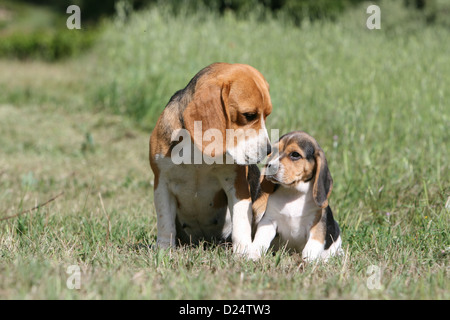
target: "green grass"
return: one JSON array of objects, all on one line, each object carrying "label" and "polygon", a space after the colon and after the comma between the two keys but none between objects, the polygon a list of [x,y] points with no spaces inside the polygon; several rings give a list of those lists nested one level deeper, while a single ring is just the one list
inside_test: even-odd
[{"label": "green grass", "polygon": [[[399,5],[382,2],[382,30],[371,31],[365,28],[365,6],[348,12],[335,22],[322,21],[297,28],[279,21],[240,20],[231,15],[220,17],[200,12],[195,16],[172,17],[162,7],[133,14],[128,22],[116,20],[106,27],[103,38],[89,55],[60,63],[0,61],[0,153],[0,218],[34,207],[62,191],[64,195],[41,209],[0,223],[0,298],[55,299],[226,299],[449,299],[449,209],[444,207],[450,196],[449,154],[450,46],[447,27],[442,24],[429,25],[416,12],[404,12]],[[156,119],[173,93],[184,86],[199,69],[215,61],[248,63],[259,69],[270,83],[274,110],[267,120],[269,129],[280,129],[280,134],[296,129],[304,130],[314,135],[325,151],[334,181],[331,205],[342,228],[344,256],[325,265],[303,264],[299,256],[281,252],[255,263],[234,256],[228,247],[191,248],[163,251],[152,248],[156,238],[156,223],[151,186],[152,176],[148,163],[148,137]],[[77,265],[82,269],[81,290],[69,290],[66,285],[69,265]],[[370,290],[370,265],[381,269],[380,287]]]}]

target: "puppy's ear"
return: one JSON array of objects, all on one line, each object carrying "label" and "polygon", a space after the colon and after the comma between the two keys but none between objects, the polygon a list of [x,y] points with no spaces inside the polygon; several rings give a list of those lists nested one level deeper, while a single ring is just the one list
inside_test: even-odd
[{"label": "puppy's ear", "polygon": [[[214,157],[225,153],[226,147],[226,130],[228,126],[229,117],[228,110],[228,91],[226,86],[221,86],[216,83],[202,83],[193,94],[192,100],[187,106],[183,114],[183,120],[186,128],[189,132],[192,140],[197,147],[203,152],[211,153],[210,155]],[[209,129],[207,136],[203,134]]]},{"label": "puppy's ear", "polygon": [[315,203],[321,208],[326,208],[328,205],[328,199],[331,193],[333,182],[327,163],[324,152],[320,150],[315,154],[316,168],[315,179],[313,187],[313,195]]}]

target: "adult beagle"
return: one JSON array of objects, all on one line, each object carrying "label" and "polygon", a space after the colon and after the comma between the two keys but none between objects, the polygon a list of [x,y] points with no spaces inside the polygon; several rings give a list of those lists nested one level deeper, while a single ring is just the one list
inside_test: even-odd
[{"label": "adult beagle", "polygon": [[[234,253],[244,254],[251,244],[252,205],[248,178],[248,164],[259,162],[270,153],[270,144],[265,125],[266,117],[271,113],[272,109],[268,83],[260,72],[251,66],[242,64],[215,63],[198,72],[184,89],[177,91],[171,98],[158,120],[150,138],[150,163],[154,176],[154,200],[157,217],[157,245],[164,248],[178,244],[197,244],[202,240],[215,242],[232,241]],[[190,161],[180,163],[174,156],[186,156],[186,152]],[[190,148],[179,151],[179,145],[188,141]],[[175,134],[183,130],[188,133],[188,137]]]},{"label": "adult beagle", "polygon": [[281,247],[285,247],[301,253],[303,258],[308,261],[319,259],[327,260],[329,256],[341,253],[341,240],[339,227],[328,204],[333,182],[327,163],[324,152],[314,138],[302,131],[295,131],[282,136],[273,148],[273,153],[269,158],[265,168],[265,175],[260,187],[259,197],[254,201],[255,219],[257,227],[249,257],[256,260],[273,245],[275,250]]}]

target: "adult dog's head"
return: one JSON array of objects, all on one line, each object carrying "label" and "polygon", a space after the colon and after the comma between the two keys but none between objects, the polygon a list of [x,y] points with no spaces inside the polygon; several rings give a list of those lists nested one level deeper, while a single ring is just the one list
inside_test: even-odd
[{"label": "adult dog's head", "polygon": [[259,71],[249,65],[239,64],[215,63],[203,69],[191,80],[192,96],[183,113],[183,122],[197,148],[201,150],[205,156],[216,157],[226,156],[232,158],[234,163],[241,164],[257,163],[263,159],[271,150],[270,144],[265,124],[266,117],[271,113],[272,109],[268,83]]}]

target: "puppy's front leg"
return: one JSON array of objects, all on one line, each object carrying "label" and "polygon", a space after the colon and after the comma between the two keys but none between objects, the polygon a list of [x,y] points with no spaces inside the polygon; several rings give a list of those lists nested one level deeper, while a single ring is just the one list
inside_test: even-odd
[{"label": "puppy's front leg", "polygon": [[321,258],[321,254],[323,253],[325,244],[326,226],[325,221],[323,218],[322,211],[316,215],[314,223],[310,230],[308,240],[302,252],[302,258],[305,260],[310,262]]},{"label": "puppy's front leg", "polygon": [[157,189],[154,190],[154,199],[155,207],[157,215],[157,243],[158,247],[163,248],[167,248],[171,246],[175,246],[176,242],[176,222],[175,224],[176,216],[176,201],[174,197],[170,192],[165,181],[160,181],[158,185]]},{"label": "puppy's front leg", "polygon": [[257,229],[253,243],[249,255],[248,255],[250,259],[256,260],[260,258],[262,254],[266,253],[269,248],[272,241],[276,237],[277,226],[276,222],[268,217],[267,218],[267,213],[258,224]]}]

